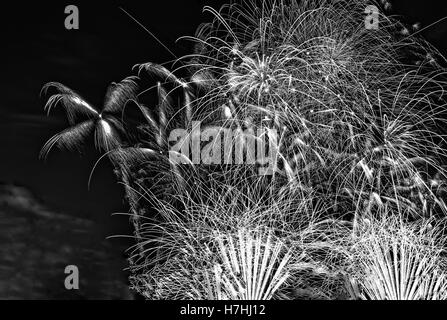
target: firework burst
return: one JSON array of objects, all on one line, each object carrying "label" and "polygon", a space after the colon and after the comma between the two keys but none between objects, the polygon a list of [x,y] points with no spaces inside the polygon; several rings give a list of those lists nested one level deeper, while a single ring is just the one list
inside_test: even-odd
[{"label": "firework burst", "polygon": [[[139,75],[149,73],[160,81],[153,87],[158,95],[158,105],[151,107],[144,102],[136,85],[137,79],[129,78],[109,90],[103,111],[99,112],[73,91],[60,84],[52,84],[58,91],[47,103],[48,112],[58,103],[64,107],[72,127],[50,139],[41,152],[45,155],[55,146],[76,148],[91,132],[95,132],[95,140],[119,170],[134,217],[137,244],[130,253],[133,287],[147,298],[204,299],[338,298],[346,297],[378,299],[445,298],[446,288],[442,252],[427,245],[443,235],[423,231],[423,240],[415,236],[414,222],[424,226],[445,214],[446,157],[445,133],[442,128],[445,120],[445,59],[429,44],[409,31],[402,23],[380,11],[380,26],[376,31],[365,28],[365,8],[372,5],[389,10],[389,2],[341,0],[236,1],[217,10],[205,7],[215,20],[200,27],[195,37],[184,37],[195,43],[195,52],[178,60],[181,66],[172,71],[163,66],[148,63],[138,66]],[[193,160],[197,155],[188,142],[194,138],[196,121],[206,128],[250,133],[261,127],[278,133],[278,140],[269,135],[270,147],[277,150],[274,169],[269,176],[258,175],[256,165],[202,165]],[[124,121],[111,115],[126,112],[128,102],[135,106],[146,122],[137,127],[137,139],[127,131]],[[188,132],[184,138],[185,155],[171,149],[170,132],[180,128]],[[250,144],[246,142],[241,149],[248,160]],[[185,80],[175,75],[183,70],[191,76]],[[80,116],[88,117],[87,122],[77,122]],[[183,156],[181,163],[171,160]],[[148,208],[156,213],[150,216]]]}]

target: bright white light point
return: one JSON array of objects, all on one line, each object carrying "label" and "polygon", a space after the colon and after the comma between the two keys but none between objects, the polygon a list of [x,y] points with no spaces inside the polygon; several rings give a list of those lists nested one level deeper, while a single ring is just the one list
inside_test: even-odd
[{"label": "bright white light point", "polygon": [[110,125],[104,120],[101,120],[101,125],[106,135],[112,135],[112,129]]},{"label": "bright white light point", "polygon": [[226,118],[231,118],[232,116],[232,114],[230,108],[227,106],[225,106],[224,109],[224,113]]},{"label": "bright white light point", "polygon": [[87,103],[83,100],[78,97],[74,96],[70,98],[72,99],[71,100],[75,103],[81,105],[85,107],[89,110],[95,113],[97,113],[98,112]]}]

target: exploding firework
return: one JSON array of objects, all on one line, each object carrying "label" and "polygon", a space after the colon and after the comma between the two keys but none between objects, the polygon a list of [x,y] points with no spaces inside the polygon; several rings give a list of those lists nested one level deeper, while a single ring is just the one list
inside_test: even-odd
[{"label": "exploding firework", "polygon": [[[130,254],[133,286],[147,298],[205,299],[338,298],[350,296],[357,298],[445,298],[445,268],[436,250],[425,250],[418,238],[412,236],[412,223],[441,219],[447,209],[444,201],[446,180],[444,133],[442,129],[445,117],[445,60],[433,47],[396,20],[379,11],[379,27],[372,29],[365,27],[365,8],[389,8],[389,3],[346,0],[237,1],[218,10],[205,7],[215,20],[200,27],[195,37],[184,37],[196,44],[194,53],[179,59],[175,70],[151,63],[140,65],[137,72],[157,76],[158,105],[149,108],[136,87],[137,78],[129,78],[109,90],[101,113],[73,91],[60,84],[53,85],[59,92],[48,101],[48,112],[57,104],[64,106],[73,127],[53,137],[42,150],[45,156],[53,146],[74,148],[93,131],[98,145],[115,165],[119,178],[125,183],[127,198],[131,205],[137,244]],[[258,128],[269,136],[270,148],[275,150],[275,167],[270,176],[258,174],[258,165],[249,160],[253,150],[267,147],[256,143]],[[213,158],[222,146],[236,146],[241,161],[205,164],[195,161],[202,156]],[[379,287],[381,277],[393,277],[397,274],[378,274],[385,268],[399,267],[419,270],[417,283],[411,270],[385,288]],[[132,129],[114,113],[125,114],[130,107],[136,108],[147,122]],[[229,134],[205,136],[194,127],[195,122],[210,130],[220,130]],[[391,216],[394,228],[376,222]],[[360,262],[348,259],[352,252],[359,253]],[[247,139],[240,139],[231,132],[244,132]],[[189,76],[186,80],[175,75],[184,70]],[[181,138],[170,134],[179,128],[183,133]],[[374,230],[364,224],[373,220]],[[156,215],[150,215],[148,208],[155,208]],[[77,122],[81,116],[87,117],[86,122]],[[359,244],[352,247],[352,236]]]}]

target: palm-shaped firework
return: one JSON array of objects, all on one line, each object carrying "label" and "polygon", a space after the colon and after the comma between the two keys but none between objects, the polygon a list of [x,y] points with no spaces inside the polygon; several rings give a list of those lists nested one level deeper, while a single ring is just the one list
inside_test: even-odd
[{"label": "palm-shaped firework", "polygon": [[[41,156],[46,157],[53,147],[64,147],[71,149],[78,147],[83,144],[85,139],[92,134],[94,134],[95,144],[100,150],[109,151],[114,149],[120,146],[120,133],[124,130],[119,117],[126,102],[136,98],[137,85],[134,77],[130,77],[117,84],[113,83],[108,89],[105,98],[103,107],[100,109],[94,107],[86,101],[74,91],[60,83],[49,83],[42,89],[46,92],[49,88],[54,88],[59,92],[51,96],[46,105],[45,108],[49,114],[54,107],[59,104],[63,107],[66,112],[71,127],[51,138],[42,149]],[[78,123],[79,116],[84,116],[88,119]]]}]

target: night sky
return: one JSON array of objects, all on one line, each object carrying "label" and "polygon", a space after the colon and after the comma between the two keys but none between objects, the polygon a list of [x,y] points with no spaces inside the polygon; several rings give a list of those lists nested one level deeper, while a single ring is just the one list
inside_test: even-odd
[{"label": "night sky", "polygon": [[[132,66],[139,63],[150,62],[161,63],[172,59],[168,52],[119,8],[124,8],[153,33],[178,56],[191,53],[191,44],[184,41],[174,43],[182,35],[193,35],[198,25],[211,19],[210,15],[202,12],[203,5],[209,5],[217,9],[225,0],[147,1],[84,1],[60,1],[56,4],[45,1],[35,1],[30,4],[17,1],[1,5],[1,58],[0,140],[0,183],[14,183],[29,188],[47,205],[57,211],[76,216],[92,219],[104,228],[100,232],[105,236],[132,232],[126,217],[111,217],[111,213],[127,210],[122,198],[122,187],[117,184],[110,165],[104,160],[97,170],[89,191],[87,185],[89,174],[99,155],[94,149],[87,149],[83,156],[54,149],[46,162],[38,159],[39,151],[47,139],[67,126],[63,111],[57,107],[49,118],[42,112],[45,100],[38,95],[44,83],[52,81],[60,82],[77,91],[93,105],[100,106],[107,86],[112,82],[117,82],[132,74]],[[402,0],[393,2],[393,14],[406,16],[405,21],[412,23],[419,22],[424,27],[447,15],[447,1],[416,1]],[[447,19],[421,33],[446,55],[447,49]],[[65,30],[64,25],[64,7],[70,4],[77,5],[80,11],[80,30]]]},{"label": "night sky", "polygon": [[[63,109],[56,108],[49,118],[42,110],[46,100],[39,96],[42,86],[49,81],[60,82],[77,91],[88,101],[96,106],[101,106],[106,88],[112,82],[117,82],[134,73],[131,68],[137,63],[152,62],[160,63],[173,59],[164,48],[119,8],[126,10],[153,33],[178,56],[189,53],[191,49],[190,43],[174,43],[182,35],[192,35],[204,16],[201,11],[204,5],[219,5],[218,1],[160,1],[155,5],[150,1],[140,2],[89,2],[61,2],[54,4],[47,2],[11,5],[2,11],[2,51],[7,54],[2,60],[2,97],[0,111],[0,139],[2,147],[0,162],[0,182],[18,184],[28,187],[48,205],[59,211],[83,217],[92,218],[105,225],[105,236],[119,232],[125,232],[128,224],[126,218],[110,217],[111,213],[126,210],[122,198],[122,188],[117,184],[110,164],[104,160],[95,172],[90,190],[86,187],[90,172],[99,155],[94,149],[87,149],[82,156],[64,151],[53,150],[46,162],[38,159],[39,151],[47,139],[67,126]],[[77,5],[80,12],[80,30],[66,30],[64,26],[64,7],[69,4]]]}]

